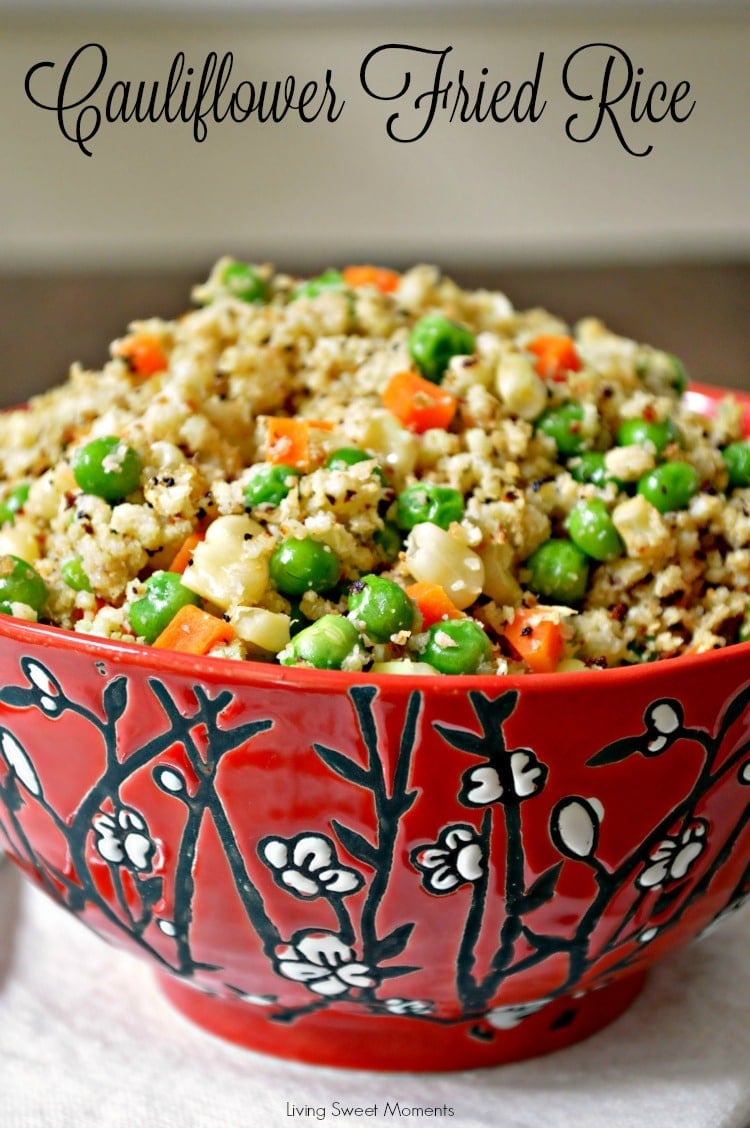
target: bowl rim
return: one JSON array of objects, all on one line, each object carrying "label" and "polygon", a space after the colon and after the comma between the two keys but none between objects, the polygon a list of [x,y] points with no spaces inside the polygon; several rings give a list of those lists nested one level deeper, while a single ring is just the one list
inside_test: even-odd
[{"label": "bowl rim", "polygon": [[63,628],[0,616],[0,636],[30,647],[88,655],[94,661],[104,661],[143,669],[156,677],[163,675],[204,679],[236,689],[245,687],[301,689],[339,692],[360,685],[373,685],[377,688],[430,691],[442,695],[463,695],[478,691],[488,695],[508,689],[547,693],[553,684],[560,691],[590,692],[605,683],[609,689],[621,684],[624,692],[643,680],[658,682],[670,675],[669,671],[700,672],[707,667],[746,662],[750,677],[750,641],[696,654],[679,656],[648,663],[602,669],[595,667],[572,671],[526,674],[446,674],[328,670],[306,667],[284,666],[265,661],[249,659],[241,662],[230,658],[200,656],[158,648],[134,642],[76,632]]},{"label": "bowl rim", "polygon": [[[165,674],[203,678],[234,686],[265,686],[336,691],[367,683],[382,688],[437,691],[442,695],[467,694],[471,691],[491,691],[497,688],[547,693],[552,684],[563,692],[573,686],[579,693],[604,684],[611,687],[621,683],[626,690],[644,678],[658,682],[672,670],[700,671],[705,667],[747,660],[750,674],[750,641],[696,654],[682,655],[644,664],[635,664],[603,669],[592,667],[576,671],[516,674],[488,674],[378,673],[370,671],[349,671],[287,666],[261,660],[200,656],[159,648],[123,639],[113,639],[0,614],[0,639],[7,638],[28,646],[84,653],[95,659],[151,670],[154,675]],[[750,435],[750,392],[691,381],[683,396],[690,410],[709,415],[721,399],[731,395],[742,405],[746,431]]]}]

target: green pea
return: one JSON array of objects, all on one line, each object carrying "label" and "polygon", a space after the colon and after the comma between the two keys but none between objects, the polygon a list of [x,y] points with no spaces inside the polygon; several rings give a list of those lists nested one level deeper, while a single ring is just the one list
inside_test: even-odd
[{"label": "green pea", "polygon": [[700,489],[700,477],[692,465],[678,460],[662,464],[643,476],[638,482],[637,491],[662,513],[687,507],[691,499]]},{"label": "green pea", "polygon": [[[351,466],[364,461],[373,461],[373,456],[357,448],[339,448],[328,456],[325,465],[326,469],[339,470],[346,470]],[[381,468],[377,465],[374,469],[374,474],[378,477],[382,485],[386,486],[386,479]]]},{"label": "green pea", "polygon": [[670,367],[673,380],[673,387],[678,395],[682,396],[687,389],[689,382],[689,376],[682,362],[677,357],[672,354],[665,354],[668,363]]},{"label": "green pea", "polygon": [[612,482],[619,489],[624,488],[624,483],[611,474],[607,469],[604,453],[596,451],[584,451],[569,464],[569,469],[572,476],[577,482],[593,485],[600,489]]},{"label": "green pea", "polygon": [[309,625],[310,621],[301,609],[300,601],[295,599],[290,599],[290,635],[293,636]]},{"label": "green pea", "polygon": [[658,421],[637,418],[623,421],[617,432],[617,444],[621,446],[637,445],[649,447],[657,455],[661,454],[668,444],[672,442],[682,444],[682,434],[672,420]]},{"label": "green pea", "polygon": [[395,582],[376,575],[364,575],[351,586],[348,601],[348,607],[352,621],[365,632],[372,641],[385,643],[395,634],[412,628],[415,617],[415,607],[403,589]]},{"label": "green pea", "polygon": [[408,344],[409,354],[424,378],[434,383],[439,384],[452,357],[456,355],[473,355],[476,345],[474,335],[463,325],[437,312],[425,315],[416,322],[409,335]]},{"label": "green pea", "polygon": [[649,664],[657,660],[659,656],[653,649],[654,636],[645,635],[642,637],[627,644],[627,651],[634,656],[637,662],[644,664]]},{"label": "green pea", "polygon": [[588,584],[589,564],[587,555],[570,540],[551,538],[536,549],[526,562],[531,574],[529,581],[529,588],[540,597],[550,602],[574,606],[584,598]]},{"label": "green pea", "polygon": [[357,629],[351,621],[345,617],[333,614],[326,614],[295,635],[280,658],[281,665],[295,665],[302,664],[321,669],[340,669],[348,657],[355,653],[359,644],[359,635]]},{"label": "green pea", "polygon": [[403,542],[401,533],[397,526],[389,521],[385,521],[382,527],[375,532],[373,539],[375,543],[381,551],[387,561],[391,562],[396,560],[402,547]]},{"label": "green pea", "polygon": [[85,571],[80,557],[73,556],[63,562],[61,566],[61,575],[63,580],[72,590],[90,592],[92,591],[92,586],[88,576]]},{"label": "green pea", "polygon": [[750,641],[750,604],[745,608],[745,613],[738,629],[738,642],[746,642]]},{"label": "green pea", "polygon": [[656,376],[658,382],[657,386],[661,386],[665,383],[680,397],[685,393],[689,383],[689,377],[683,364],[675,355],[658,350],[648,349],[636,360],[636,372],[642,377]]},{"label": "green pea", "polygon": [[23,507],[28,498],[30,487],[30,483],[23,483],[10,490],[0,501],[0,525],[14,524],[15,516]]},{"label": "green pea", "polygon": [[255,468],[244,489],[244,503],[247,510],[261,505],[275,507],[287,496],[295,480],[301,477],[301,471],[289,465],[281,464],[264,463]]},{"label": "green pea", "polygon": [[395,518],[398,527],[407,530],[422,522],[430,522],[447,530],[452,522],[460,521],[464,514],[464,502],[462,494],[453,488],[427,483],[418,483],[408,487],[397,496]]},{"label": "green pea", "polygon": [[327,469],[344,470],[353,465],[363,461],[371,460],[372,456],[357,448],[339,448],[331,453],[324,464]]},{"label": "green pea", "polygon": [[425,674],[432,675],[438,674],[437,670],[428,663],[407,658],[396,659],[373,663],[370,668],[370,672],[403,675]]},{"label": "green pea", "polygon": [[750,486],[750,441],[740,441],[728,445],[722,452],[723,459],[729,478],[729,487],[740,488]]},{"label": "green pea", "polygon": [[427,633],[427,641],[422,656],[423,660],[443,674],[472,674],[491,659],[492,653],[489,641],[482,627],[476,620],[469,618],[446,620],[434,624]]},{"label": "green pea", "polygon": [[309,590],[324,592],[333,588],[339,579],[341,568],[339,560],[329,546],[308,536],[303,538],[290,537],[281,542],[272,553],[269,563],[270,576],[279,592],[288,596],[298,596]]},{"label": "green pea", "polygon": [[243,262],[233,261],[226,266],[220,275],[220,284],[228,294],[243,301],[254,304],[263,303],[267,298],[268,292],[267,284],[254,266]]},{"label": "green pea", "polygon": [[572,542],[588,556],[598,561],[608,561],[622,555],[624,546],[605,503],[599,499],[593,499],[579,502],[570,514],[568,521],[568,531]]},{"label": "green pea", "polygon": [[345,281],[340,271],[330,268],[318,276],[300,283],[292,292],[290,300],[295,300],[299,298],[313,298],[324,292],[333,290],[338,291],[347,289]]},{"label": "green pea", "polygon": [[140,455],[117,436],[105,436],[93,440],[75,452],[72,461],[73,474],[78,485],[84,492],[100,497],[110,503],[121,501],[135,490],[139,483],[142,466]]},{"label": "green pea", "polygon": [[145,585],[145,594],[131,605],[128,615],[130,625],[137,636],[144,638],[147,643],[151,643],[161,634],[180,608],[188,604],[200,605],[200,598],[182,584],[180,574],[161,570],[149,577]]},{"label": "green pea", "polygon": [[24,560],[13,555],[2,555],[0,559],[0,612],[12,615],[12,605],[16,603],[26,605],[38,613],[46,601],[48,594],[46,584],[35,568]]},{"label": "green pea", "polygon": [[581,426],[584,416],[584,411],[582,405],[572,400],[558,406],[546,409],[536,421],[536,430],[541,433],[553,439],[560,455],[569,456],[579,454],[583,448],[585,440],[581,432]]}]

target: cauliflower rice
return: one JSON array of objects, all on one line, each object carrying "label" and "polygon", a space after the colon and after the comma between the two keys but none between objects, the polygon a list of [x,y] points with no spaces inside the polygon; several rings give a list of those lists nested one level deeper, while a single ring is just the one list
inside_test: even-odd
[{"label": "cauliflower rice", "polygon": [[[746,638],[750,574],[750,487],[726,455],[743,443],[741,407],[728,395],[710,419],[686,410],[682,365],[664,351],[620,337],[591,317],[572,328],[544,310],[516,311],[503,293],[463,289],[430,265],[399,273],[360,267],[305,280],[224,258],[194,292],[195,307],[175,321],[154,319],[133,323],[99,372],[73,365],[67,383],[0,417],[0,606],[6,613],[91,635],[166,646],[235,659],[365,670],[507,673],[619,666],[720,648]],[[171,631],[172,607],[160,604],[156,579],[164,574],[216,632]],[[136,472],[124,496],[98,486],[80,451],[106,437],[103,478],[117,481],[129,457]],[[45,583],[36,601],[13,581],[19,570]],[[378,593],[400,587],[401,612],[390,620]],[[683,485],[673,497],[658,475],[672,462]],[[551,542],[577,575],[542,551]],[[159,632],[140,629],[156,605]],[[277,467],[274,491],[263,486],[269,467]],[[301,542],[313,562],[295,560]],[[472,623],[466,638],[453,628]]]}]

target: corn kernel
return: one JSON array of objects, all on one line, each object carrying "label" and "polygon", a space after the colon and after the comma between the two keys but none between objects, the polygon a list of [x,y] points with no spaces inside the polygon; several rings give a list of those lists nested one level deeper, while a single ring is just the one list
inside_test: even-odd
[{"label": "corn kernel", "polygon": [[527,421],[533,421],[542,413],[547,403],[547,391],[543,381],[536,372],[530,360],[526,357],[519,354],[508,354],[500,360],[496,375],[496,387],[507,411]]},{"label": "corn kernel", "polygon": [[463,536],[459,533],[455,534],[429,522],[423,522],[414,526],[408,537],[405,554],[406,566],[417,581],[433,583],[441,586],[457,609],[462,610],[471,605],[482,591],[485,577],[484,565],[479,555],[468,547]]},{"label": "corn kernel", "polygon": [[204,541],[196,546],[191,563],[186,569],[182,579],[184,585],[223,610],[242,604],[251,605],[257,603],[264,593],[268,584],[268,569],[267,556],[259,554],[259,543],[256,539],[263,531],[260,525],[245,515],[228,515],[217,519],[209,527]]}]

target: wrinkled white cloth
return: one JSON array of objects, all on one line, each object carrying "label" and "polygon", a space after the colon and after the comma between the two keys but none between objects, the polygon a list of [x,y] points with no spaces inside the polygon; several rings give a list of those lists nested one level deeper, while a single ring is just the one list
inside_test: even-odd
[{"label": "wrinkled white cloth", "polygon": [[[642,994],[625,1015],[590,1040],[544,1058],[499,1068],[444,1074],[380,1074],[307,1067],[244,1051],[205,1034],[171,1010],[155,987],[149,967],[134,957],[110,947],[25,882],[8,863],[0,868],[0,1128],[263,1128],[322,1123],[347,1128],[380,1128],[425,1123],[477,1128],[746,1128],[750,1125],[750,908],[741,910],[706,937],[655,968]],[[378,1108],[376,1116],[344,1111],[354,1106]],[[401,1106],[399,1114],[382,1114],[386,1104]],[[303,1116],[291,1112],[293,1105],[310,1110]],[[425,1108],[446,1110],[430,1117]]]}]

